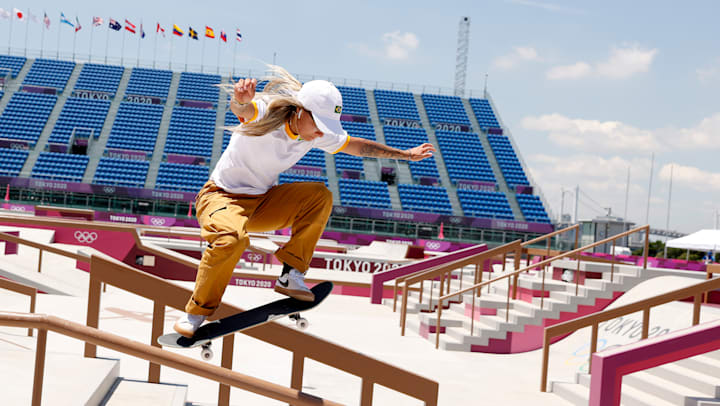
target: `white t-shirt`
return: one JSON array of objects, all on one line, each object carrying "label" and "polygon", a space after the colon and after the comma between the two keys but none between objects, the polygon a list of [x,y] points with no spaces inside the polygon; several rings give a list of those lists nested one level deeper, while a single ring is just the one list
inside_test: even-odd
[{"label": "white t-shirt", "polygon": [[[318,148],[332,154],[339,152],[347,146],[350,137],[346,132],[342,134],[326,134],[308,142],[292,132],[287,124],[262,136],[255,137],[242,135],[242,128],[232,134],[229,144],[221,156],[209,179],[229,193],[257,195],[264,194],[270,188],[278,183],[279,174],[292,167],[312,148]],[[249,122],[260,120],[266,113],[268,104],[265,100],[259,99],[252,102],[255,108],[255,114]]]}]

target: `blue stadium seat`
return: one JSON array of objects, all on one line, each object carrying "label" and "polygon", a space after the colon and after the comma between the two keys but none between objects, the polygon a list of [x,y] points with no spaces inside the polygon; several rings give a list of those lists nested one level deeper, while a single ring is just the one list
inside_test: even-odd
[{"label": "blue stadium seat", "polygon": [[91,132],[95,138],[99,137],[101,131],[108,113],[111,102],[108,100],[99,100],[76,98],[68,98],[64,105],[49,139],[49,143],[67,144],[74,130],[77,134],[81,134],[89,137]]},{"label": "blue stadium seat", "polygon": [[[429,142],[426,132],[423,128],[414,128],[391,126],[384,126],[383,129],[387,145],[396,148],[404,150]],[[422,177],[430,177],[439,179],[440,177],[434,156],[420,161],[415,162],[408,161],[413,179],[418,179]]]},{"label": "blue stadium seat", "polygon": [[342,95],[343,105],[343,109],[342,113],[352,115],[370,117],[366,92],[365,89],[345,86],[336,86]]},{"label": "blue stadium seat", "polygon": [[30,152],[26,150],[3,148],[0,148],[0,176],[14,177],[18,176]]},{"label": "blue stadium seat", "polygon": [[413,94],[409,92],[404,92],[376,89],[373,91],[376,102],[379,118],[382,119],[389,118],[404,119],[420,121],[419,115]]},{"label": "blue stadium seat", "polygon": [[215,131],[216,117],[217,113],[215,109],[207,109],[176,106],[173,110],[164,151],[165,154],[177,154],[201,157],[205,158],[209,161],[211,157]]},{"label": "blue stadium seat", "polygon": [[26,62],[27,58],[18,56],[0,55],[0,71],[2,70],[9,69],[11,73],[10,74],[12,78],[16,78],[22,68]]},{"label": "blue stadium seat", "polygon": [[534,195],[522,194],[517,194],[516,197],[524,217],[526,221],[544,223],[550,223],[550,220],[539,197]]},{"label": "blue stadium seat", "polygon": [[137,150],[152,153],[154,149],[163,113],[164,106],[162,105],[133,103],[129,102],[122,102],[120,106],[107,143],[106,148],[117,149]]},{"label": "blue stadium seat", "polygon": [[328,181],[327,177],[320,176],[302,175],[286,173],[281,173],[279,176],[279,184],[291,183],[300,182],[323,182],[328,187]]},{"label": "blue stadium seat", "polygon": [[63,91],[75,67],[75,63],[70,61],[63,61],[37,58],[34,62],[24,80],[22,85],[31,85],[56,88],[59,93]]},{"label": "blue stadium seat", "polygon": [[457,192],[464,214],[471,217],[492,218],[498,219],[513,220],[514,217],[506,196],[502,193],[498,192],[492,192],[463,189],[458,189]]},{"label": "blue stadium seat", "polygon": [[313,148],[305,155],[298,161],[296,165],[315,167],[326,169],[325,152],[319,149]]},{"label": "blue stadium seat", "polygon": [[508,185],[513,188],[519,185],[529,185],[529,182],[509,140],[506,136],[502,135],[488,134],[487,137],[499,166]]},{"label": "blue stadium seat", "polygon": [[469,102],[472,108],[474,114],[480,126],[483,131],[487,131],[488,128],[501,128],[489,102],[487,99],[480,99],[470,98]]},{"label": "blue stadium seat", "polygon": [[177,97],[178,100],[184,100],[207,101],[217,104],[219,96],[219,87],[214,85],[222,83],[220,75],[214,75],[198,73],[182,72],[178,86]]},{"label": "blue stadium seat", "polygon": [[116,92],[124,70],[123,66],[116,66],[97,64],[87,63],[84,64],[77,81],[74,90],[84,90],[104,92],[114,96]]},{"label": "blue stadium seat", "polygon": [[391,208],[391,203],[387,183],[385,182],[350,179],[341,178],[338,182],[340,195],[341,205],[345,206],[366,207],[386,209]]},{"label": "blue stadium seat", "polygon": [[100,184],[128,187],[143,188],[145,184],[149,165],[149,161],[119,159],[103,157],[101,158],[94,176],[93,183]]},{"label": "blue stadium seat", "polygon": [[436,131],[436,135],[443,158],[445,162],[450,180],[454,183],[460,180],[472,180],[495,183],[496,180],[478,135],[474,133],[442,131]]},{"label": "blue stadium seat", "polygon": [[70,182],[81,182],[88,164],[89,158],[84,155],[76,155],[47,152],[41,152],[31,172],[31,177]]},{"label": "blue stadium seat", "polygon": [[209,177],[209,167],[202,165],[194,165],[173,163],[161,162],[159,169],[155,189],[170,190],[176,190],[186,192],[198,192],[207,181]]},{"label": "blue stadium seat", "polygon": [[444,187],[440,187],[420,185],[398,184],[398,190],[403,210],[435,213],[449,215],[453,214],[447,191]]},{"label": "blue stadium seat", "polygon": [[470,122],[460,97],[428,94],[421,95],[431,126],[440,123],[460,124],[462,125],[471,126]]},{"label": "blue stadium seat", "polygon": [[134,67],[132,71],[125,94],[128,95],[137,95],[157,97],[165,100],[168,95],[173,74],[172,71],[142,68]]},{"label": "blue stadium seat", "polygon": [[53,95],[32,93],[17,91],[12,96],[4,110],[0,116],[0,138],[6,138],[26,141],[34,145],[37,141],[45,126],[49,116],[57,101],[57,96]]}]

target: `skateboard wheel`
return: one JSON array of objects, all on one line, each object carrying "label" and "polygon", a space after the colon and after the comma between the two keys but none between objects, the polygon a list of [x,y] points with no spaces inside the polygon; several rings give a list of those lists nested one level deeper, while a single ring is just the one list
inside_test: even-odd
[{"label": "skateboard wheel", "polygon": [[201,351],[201,358],[206,361],[210,361],[213,357],[213,352],[209,346],[203,346],[202,350]]},{"label": "skateboard wheel", "polygon": [[296,324],[299,329],[303,330],[307,329],[309,325],[309,321],[306,319],[301,317],[296,320]]}]

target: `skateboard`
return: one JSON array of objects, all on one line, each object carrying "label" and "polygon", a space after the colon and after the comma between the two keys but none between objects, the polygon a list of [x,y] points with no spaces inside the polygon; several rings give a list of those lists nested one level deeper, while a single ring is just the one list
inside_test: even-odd
[{"label": "skateboard", "polygon": [[201,356],[204,360],[209,360],[214,356],[211,347],[212,340],[247,329],[287,316],[296,322],[297,326],[303,330],[308,327],[309,323],[306,319],[300,316],[300,312],[309,310],[317,306],[329,295],[333,288],[333,282],[325,281],[311,288],[316,300],[309,302],[302,301],[292,298],[284,298],[205,324],[199,327],[192,338],[188,338],[176,333],[165,334],[157,338],[157,342],[163,346],[179,348],[187,348],[202,347]]}]

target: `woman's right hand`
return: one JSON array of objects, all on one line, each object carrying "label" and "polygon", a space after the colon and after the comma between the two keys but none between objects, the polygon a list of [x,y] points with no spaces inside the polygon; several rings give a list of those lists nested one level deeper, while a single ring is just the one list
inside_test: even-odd
[{"label": "woman's right hand", "polygon": [[257,84],[257,80],[248,78],[249,79],[240,79],[234,86],[234,100],[239,103],[242,104],[250,103],[254,97]]}]

